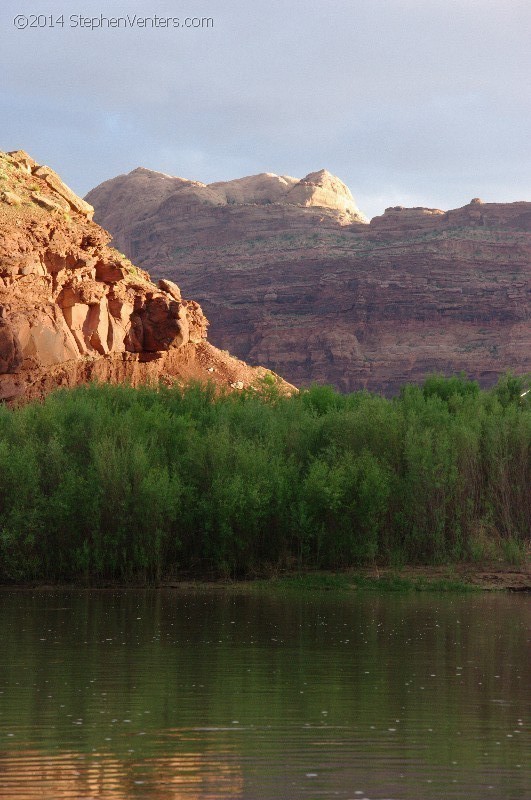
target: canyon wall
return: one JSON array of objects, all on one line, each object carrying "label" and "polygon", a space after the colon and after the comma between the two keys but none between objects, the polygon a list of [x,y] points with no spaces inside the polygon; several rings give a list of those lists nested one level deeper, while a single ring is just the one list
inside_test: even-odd
[{"label": "canyon wall", "polygon": [[158,277],[177,281],[184,291],[200,301],[211,322],[210,340],[252,363],[265,364],[299,386],[314,381],[333,384],[345,392],[365,388],[393,394],[404,382],[421,380],[432,371],[449,375],[460,371],[488,386],[509,369],[519,373],[531,371],[531,330],[529,310],[529,289],[531,269],[531,202],[485,203],[477,199],[457,210],[394,207],[368,222],[357,207],[347,186],[323,169],[302,179],[267,174],[207,185],[140,168],[106,182],[90,192],[86,199],[94,206],[96,219],[113,234],[115,246]]}]

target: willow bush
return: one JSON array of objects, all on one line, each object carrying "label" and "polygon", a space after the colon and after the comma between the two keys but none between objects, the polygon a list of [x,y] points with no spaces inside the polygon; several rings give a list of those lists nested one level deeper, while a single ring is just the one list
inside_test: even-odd
[{"label": "willow bush", "polygon": [[433,376],[420,387],[406,386],[394,400],[363,392],[344,395],[319,385],[290,398],[281,396],[270,382],[262,390],[220,395],[211,387],[140,389],[102,384],[55,392],[40,404],[0,409],[0,580],[105,578],[154,580],[174,574],[232,577],[263,574],[280,568],[341,568],[368,563],[441,563],[473,558],[522,557],[528,544],[531,518],[530,467],[531,417],[530,395],[522,396],[524,381],[508,375],[488,392],[460,377],[446,379]]}]

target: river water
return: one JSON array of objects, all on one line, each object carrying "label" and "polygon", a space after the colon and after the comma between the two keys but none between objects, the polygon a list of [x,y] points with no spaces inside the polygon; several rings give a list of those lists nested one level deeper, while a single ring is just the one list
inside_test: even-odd
[{"label": "river water", "polygon": [[0,800],[32,800],[149,798],[153,800],[287,800],[331,798],[350,799],[465,800],[522,800],[531,796],[526,717],[529,708],[528,633],[530,596],[515,594],[398,594],[314,592],[275,595],[216,590],[61,592],[0,591]]}]

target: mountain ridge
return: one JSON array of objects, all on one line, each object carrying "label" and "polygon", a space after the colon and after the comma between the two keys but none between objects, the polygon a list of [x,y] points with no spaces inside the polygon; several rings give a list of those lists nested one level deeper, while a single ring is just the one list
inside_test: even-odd
[{"label": "mountain ridge", "polygon": [[[330,383],[345,391],[364,388],[393,394],[404,382],[421,380],[430,372],[452,373],[461,371],[489,386],[507,369],[525,373],[531,369],[529,290],[531,263],[531,202],[485,203],[477,198],[455,210],[393,206],[369,222],[345,216],[339,208],[279,202],[245,203],[220,201],[208,184],[178,192],[150,171],[144,185],[141,173],[119,176],[93,189],[86,197],[95,207],[96,218],[111,232],[117,247],[158,276],[176,280],[203,304],[211,321],[211,341],[254,363],[265,363],[299,386],[313,381]],[[237,189],[246,178],[222,184]],[[314,177],[313,199],[320,199]]]}]

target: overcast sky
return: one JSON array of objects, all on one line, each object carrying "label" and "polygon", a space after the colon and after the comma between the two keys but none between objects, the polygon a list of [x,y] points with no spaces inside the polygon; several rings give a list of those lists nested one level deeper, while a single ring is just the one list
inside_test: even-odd
[{"label": "overcast sky", "polygon": [[[0,149],[27,149],[34,158],[53,167],[80,195],[106,179],[140,166],[207,182],[267,171],[301,177],[324,166],[348,184],[361,209],[371,217],[396,204],[456,208],[478,195],[486,201],[531,200],[531,0],[171,0],[0,0]],[[213,29],[84,29],[69,27],[72,13],[89,17],[129,15],[214,18]],[[12,18],[36,13],[64,15],[64,27],[16,30]]]}]

